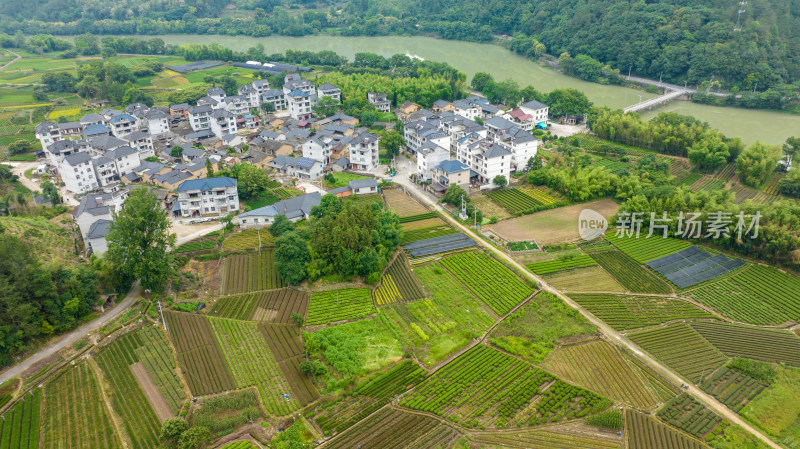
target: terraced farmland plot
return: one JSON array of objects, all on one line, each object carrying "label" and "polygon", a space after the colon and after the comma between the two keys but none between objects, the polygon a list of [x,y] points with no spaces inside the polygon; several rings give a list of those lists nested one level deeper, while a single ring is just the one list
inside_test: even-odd
[{"label": "terraced farmland plot", "polygon": [[740,371],[726,367],[723,367],[704,379],[701,385],[702,390],[712,395],[721,402],[733,410],[738,412],[751,400],[767,387],[767,384],[758,380],[754,379]]},{"label": "terraced farmland plot", "polygon": [[598,317],[617,330],[626,330],[649,326],[679,319],[715,318],[714,315],[688,302],[672,298],[608,294],[604,293],[571,293],[570,297]]},{"label": "terraced farmland plot", "polygon": [[457,233],[458,232],[446,225],[435,226],[405,231],[400,241],[400,245],[405,245],[416,241],[421,240],[449,235]]},{"label": "terraced farmland plot", "polygon": [[684,323],[676,323],[666,326],[630,334],[629,338],[646,351],[692,382],[697,383],[704,374],[709,374],[724,364],[727,360],[724,354],[704,338],[690,326]]},{"label": "terraced farmland plot", "polygon": [[85,449],[106,448],[115,449],[122,448],[121,442],[113,427],[110,417],[94,374],[87,362],[82,362],[67,370],[45,385],[42,395],[43,402],[40,437],[40,449],[80,448]]},{"label": "terraced farmland plot", "polygon": [[631,410],[626,410],[625,415],[626,428],[628,429],[628,449],[708,449],[708,446],[698,441],[661,423],[647,415]]},{"label": "terraced farmland plot", "polygon": [[450,419],[457,419],[460,424],[468,427],[506,425],[531,425],[556,421],[566,416],[579,417],[604,409],[610,405],[609,401],[587,390],[570,385],[545,372],[515,358],[482,345],[477,345],[435,373],[406,396],[403,406],[435,414]]},{"label": "terraced farmland plot", "polygon": [[300,371],[299,365],[303,360],[303,342],[300,336],[298,327],[294,324],[272,324],[260,323],[257,328],[265,340],[290,386],[300,404],[304,406],[318,398],[319,394],[314,386],[310,377]]},{"label": "terraced farmland plot", "polygon": [[[98,364],[105,374],[106,381],[111,385],[111,405],[124,421],[125,428],[134,448],[154,448],[159,446],[160,442],[158,438],[161,421],[154,411],[154,405],[149,402],[132,371],[132,365],[139,362],[135,349],[142,345],[141,339],[134,333],[129,333],[118,338],[101,350],[97,357]],[[161,404],[166,405],[162,398]]]},{"label": "terraced farmland plot", "polygon": [[741,185],[737,185],[730,188],[730,190],[736,195],[736,203],[739,204],[743,203],[747,200],[751,200],[755,204],[769,204],[781,198],[779,196],[771,195],[749,187]]},{"label": "terraced farmland plot", "polygon": [[709,179],[704,183],[696,190],[700,191],[704,191],[711,192],[724,189],[724,188],[727,183],[727,181],[719,179]]},{"label": "terraced farmland plot", "polygon": [[324,324],[342,320],[356,319],[365,317],[376,312],[375,308],[372,301],[370,289],[366,288],[347,288],[343,289],[333,290],[312,293],[309,304],[308,317],[305,324],[311,325]]},{"label": "terraced farmland plot", "polygon": [[179,363],[192,393],[196,396],[216,393],[237,388],[236,384],[220,347],[215,337],[208,319],[203,316],[175,312],[165,311],[164,315],[167,322],[170,336],[177,350]]},{"label": "terraced farmland plot", "polygon": [[375,293],[376,303],[379,305],[386,305],[396,302],[417,300],[425,297],[425,293],[422,288],[418,280],[408,265],[406,258],[402,252],[390,265],[382,280],[381,285],[376,289]]},{"label": "terraced farmland plot", "polygon": [[643,264],[651,260],[657,259],[680,251],[692,246],[691,242],[670,238],[663,238],[659,235],[655,234],[649,238],[646,238],[646,233],[642,234],[638,237],[618,237],[614,231],[612,231],[606,234],[605,238],[620,250],[638,262]]},{"label": "terraced farmland plot", "polygon": [[499,431],[476,432],[467,436],[470,440],[478,443],[489,444],[493,447],[499,447],[549,449],[621,449],[623,445],[623,438],[609,432],[598,432],[596,428],[575,424],[567,424],[555,426],[547,426],[542,428],[517,430],[511,429],[506,429]]},{"label": "terraced farmland plot", "polygon": [[[212,317],[210,323],[219,344],[238,388],[243,388],[254,386],[258,389],[264,407],[271,415],[282,416],[287,415],[301,406],[280,369],[276,360],[259,331],[256,323]],[[289,398],[284,397],[288,394]]]},{"label": "terraced farmland plot", "polygon": [[730,163],[718,171],[714,176],[715,179],[719,179],[724,181],[727,183],[736,173],[736,163]]},{"label": "terraced farmland plot", "polygon": [[448,447],[459,437],[459,433],[451,427],[441,424],[438,420],[424,416],[390,408],[386,408],[331,440],[325,447],[333,449],[351,449],[361,446],[365,448],[398,449]]},{"label": "terraced farmland plot", "polygon": [[597,264],[589,255],[579,255],[571,258],[559,259],[532,263],[527,265],[527,268],[533,273],[541,275],[548,274],[560,271],[596,266]]},{"label": "terraced farmland plot", "polygon": [[446,257],[441,260],[442,265],[464,284],[477,296],[487,304],[497,315],[503,315],[529,296],[534,293],[534,289],[520,279],[508,268],[496,260],[481,252],[472,251],[453,255]]},{"label": "terraced farmland plot", "polygon": [[338,397],[323,404],[315,410],[314,419],[320,427],[325,435],[343,431],[369,415],[391,401],[395,396],[404,392],[421,382],[425,377],[425,373],[414,361],[406,360],[388,370],[362,382],[353,389],[352,395]]},{"label": "terraced farmland plot", "polygon": [[25,394],[14,406],[6,411],[3,417],[0,417],[0,447],[10,449],[38,449],[40,436],[39,432],[40,426],[41,394],[41,389],[36,389],[31,393]]},{"label": "terraced farmland plot", "polygon": [[542,205],[543,203],[539,201],[532,196],[525,193],[515,188],[507,188],[505,189],[496,190],[485,193],[487,196],[506,209],[512,214],[523,213]]},{"label": "terraced farmland plot", "polygon": [[703,175],[699,173],[690,173],[678,183],[678,186],[685,186],[687,187],[692,185],[698,181],[703,177]]},{"label": "terraced farmland plot", "polygon": [[785,363],[792,366],[800,367],[800,338],[786,330],[758,328],[726,323],[699,323],[692,323],[692,327],[709,342],[728,356],[738,356],[768,362]]},{"label": "terraced farmland plot", "polygon": [[689,434],[702,439],[713,430],[716,425],[720,423],[722,419],[686,393],[685,393],[669,401],[658,413],[659,418],[679,429]]},{"label": "terraced farmland plot", "polygon": [[257,253],[230,256],[225,260],[221,290],[222,295],[232,295],[250,292],[280,288],[284,285],[274,266],[274,255],[272,250],[263,250]]},{"label": "terraced farmland plot", "polygon": [[690,294],[700,301],[735,319],[755,324],[779,324],[787,321],[786,317],[796,320],[800,320],[800,278],[782,272],[774,268],[760,265],[751,265],[745,269],[721,281],[693,290]]},{"label": "terraced farmland plot", "polygon": [[551,353],[545,361],[543,368],[574,384],[582,386],[605,396],[643,410],[651,409],[657,405],[657,401],[648,390],[647,386],[622,356],[616,348],[602,341],[594,341],[589,343],[563,346]]},{"label": "terraced farmland plot", "polygon": [[597,252],[591,253],[591,257],[631,292],[638,293],[671,294],[672,290],[669,285],[655,274],[651,272],[623,253],[615,250]]},{"label": "terraced farmland plot", "polygon": [[785,175],[784,173],[773,172],[767,180],[763,188],[764,192],[770,195],[779,195],[778,188],[778,184]]},{"label": "terraced farmland plot", "polygon": [[624,293],[626,290],[620,283],[601,267],[597,266],[594,267],[582,268],[566,271],[558,272],[543,276],[546,280],[559,290],[570,292],[591,291],[600,291]]},{"label": "terraced farmland plot", "polygon": [[277,323],[294,323],[291,317],[292,312],[305,317],[310,297],[309,293],[289,288],[281,289],[222,298],[218,299],[210,310],[209,314],[217,317]]}]

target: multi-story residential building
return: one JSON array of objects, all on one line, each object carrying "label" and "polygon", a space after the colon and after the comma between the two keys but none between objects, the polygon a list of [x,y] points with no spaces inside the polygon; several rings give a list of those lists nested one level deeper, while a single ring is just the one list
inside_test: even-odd
[{"label": "multi-story residential building", "polygon": [[97,178],[95,174],[90,155],[88,152],[82,151],[67,156],[60,160],[57,166],[59,172],[67,190],[74,193],[82,193],[93,190],[99,186]]},{"label": "multi-story residential building", "polygon": [[450,157],[450,150],[439,146],[431,142],[426,142],[416,151],[418,175],[424,180],[428,180],[431,179],[434,170],[440,163],[449,159]]},{"label": "multi-story residential building", "polygon": [[109,127],[103,124],[92,124],[84,127],[82,134],[85,139],[89,139],[98,136],[105,135],[112,136],[111,130]]},{"label": "multi-story residential building", "polygon": [[481,107],[476,103],[470,100],[466,99],[458,100],[453,102],[454,110],[455,114],[459,115],[469,120],[475,120],[476,118],[481,116]]},{"label": "multi-story residential building", "polygon": [[47,157],[51,164],[56,165],[59,161],[65,157],[78,152],[79,150],[78,146],[75,142],[67,140],[60,140],[51,144],[44,150]]},{"label": "multi-story residential building", "polygon": [[292,73],[286,75],[284,79],[283,92],[287,95],[294,90],[299,90],[310,96],[315,94],[315,87],[313,83],[307,80],[302,78],[299,74]]},{"label": "multi-story residential building", "polygon": [[228,134],[236,133],[237,129],[236,116],[232,113],[218,108],[211,113],[209,124],[209,129],[219,138]]},{"label": "multi-story residential building", "polygon": [[156,109],[151,109],[144,114],[146,121],[146,126],[151,135],[158,137],[166,135],[170,130],[167,116],[163,111]]},{"label": "multi-story residential building", "polygon": [[446,190],[451,185],[457,185],[461,187],[468,186],[470,181],[470,177],[471,171],[469,166],[458,160],[445,160],[433,169],[432,179]]},{"label": "multi-story residential building", "polygon": [[237,117],[241,117],[250,112],[251,107],[250,96],[248,95],[227,96],[221,103],[224,109]]},{"label": "multi-story residential building", "polygon": [[40,142],[43,149],[47,152],[48,147],[57,141],[64,140],[58,128],[55,124],[48,122],[42,122],[35,127],[35,136]]},{"label": "multi-story residential building", "polygon": [[109,120],[109,124],[115,137],[121,137],[139,129],[138,123],[136,118],[128,114],[123,113],[116,115]]},{"label": "multi-story residential building", "polygon": [[105,156],[113,160],[115,164],[117,172],[121,176],[131,172],[137,167],[141,166],[141,160],[137,151],[128,146],[123,146],[111,151],[106,152]]},{"label": "multi-story residential building", "polygon": [[516,170],[522,170],[525,166],[530,158],[535,157],[538,149],[539,140],[529,132],[520,128],[514,123],[501,117],[494,117],[484,122],[487,129],[487,140],[501,145],[512,153],[512,167]]},{"label": "multi-story residential building", "polygon": [[206,95],[218,103],[222,102],[227,96],[226,92],[222,88],[218,87],[212,87],[207,90]]},{"label": "multi-story residential building", "polygon": [[257,95],[257,105],[259,105],[265,101],[263,94],[270,89],[270,85],[268,79],[257,79],[252,82],[251,85],[255,91]]},{"label": "multi-story residential building", "polygon": [[140,130],[129,134],[124,138],[128,143],[129,146],[138,152],[140,159],[144,159],[155,156],[153,141],[150,133]]},{"label": "multi-story residential building", "polygon": [[329,83],[324,83],[317,88],[317,94],[318,98],[325,96],[333,98],[336,100],[341,102],[341,90],[337,87]]},{"label": "multi-story residential building", "polygon": [[272,103],[276,110],[283,110],[288,107],[287,103],[286,96],[283,91],[274,89],[268,89],[263,91],[261,95],[261,103]]},{"label": "multi-story residential building", "polygon": [[114,160],[105,156],[98,156],[91,159],[92,163],[99,186],[106,186],[112,183],[121,180]]},{"label": "multi-story residential building", "polygon": [[519,108],[524,112],[531,115],[533,118],[533,120],[536,124],[548,121],[547,120],[549,115],[549,106],[548,106],[536,100],[532,100],[522,104]]},{"label": "multi-story residential building", "polygon": [[374,105],[376,109],[382,112],[389,112],[391,108],[391,103],[388,99],[388,95],[384,93],[368,92],[367,95],[368,102]]},{"label": "multi-story residential building", "polygon": [[94,113],[90,113],[81,117],[80,122],[84,128],[91,125],[100,125],[104,124],[105,118],[101,115]]},{"label": "multi-story residential building", "polygon": [[307,140],[301,145],[303,157],[319,161],[323,166],[327,166],[330,162],[331,153],[332,151],[331,147],[332,139],[326,137],[316,136]]},{"label": "multi-story residential building", "polygon": [[291,117],[297,120],[308,120],[312,117],[313,111],[312,107],[314,103],[310,94],[307,93],[298,89],[296,89],[289,92],[286,96],[289,110]]},{"label": "multi-story residential building", "polygon": [[212,109],[210,105],[199,105],[189,109],[189,122],[193,131],[199,131],[209,129],[210,125]]},{"label": "multi-story residential building", "polygon": [[296,158],[289,156],[279,155],[269,162],[269,167],[282,174],[295,178],[309,180],[315,180],[322,176],[323,172],[323,166],[321,162],[306,157]]},{"label": "multi-story residential building", "polygon": [[72,214],[80,230],[87,252],[102,256],[107,247],[105,238],[108,232],[108,228],[113,219],[112,213],[120,211],[123,203],[129,192],[125,189],[120,189],[112,192],[88,195],[82,199],[79,205]]},{"label": "multi-story residential building", "polygon": [[178,201],[181,217],[193,217],[213,215],[220,216],[239,210],[239,203],[236,179],[225,177],[208,178],[188,180],[181,183],[178,188]]},{"label": "multi-story residential building", "polygon": [[497,175],[510,176],[511,170],[512,155],[510,151],[500,145],[483,138],[476,134],[470,134],[457,141],[457,148],[456,155],[457,159],[466,165],[472,170],[476,172],[478,180],[485,184],[491,183]]},{"label": "multi-story residential building", "polygon": [[250,108],[260,106],[260,94],[252,84],[249,84],[238,87],[238,95],[246,98]]},{"label": "multi-story residential building", "polygon": [[351,139],[349,143],[349,160],[354,170],[363,171],[369,171],[375,168],[379,163],[379,142],[380,136],[367,132],[362,132]]},{"label": "multi-story residential building", "polygon": [[448,133],[439,130],[438,124],[438,120],[434,120],[428,121],[427,119],[407,123],[404,127],[404,135],[406,143],[406,150],[412,154],[416,154],[416,151],[424,144],[429,141],[445,148],[450,148],[450,137]]}]

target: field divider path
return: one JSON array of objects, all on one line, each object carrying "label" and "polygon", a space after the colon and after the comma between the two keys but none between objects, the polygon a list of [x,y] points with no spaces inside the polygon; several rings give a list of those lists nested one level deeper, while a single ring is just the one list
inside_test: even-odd
[{"label": "field divider path", "polygon": [[106,381],[102,375],[102,371],[96,361],[91,357],[87,357],[87,363],[90,368],[97,383],[98,388],[109,418],[114,429],[114,436],[117,440],[122,442],[127,448],[128,442],[121,436],[128,434],[122,431],[122,418],[114,410],[109,399],[104,383]]},{"label": "field divider path", "polygon": [[[507,254],[486,241],[466,226],[454,219],[451,214],[403,176],[398,176],[393,180],[399,183],[407,190],[413,193],[416,198],[439,211],[441,216],[452,225],[474,239],[481,246],[486,248],[515,269],[529,280],[535,283],[541,283],[542,289],[555,295],[571,307],[577,310],[604,335],[616,345],[624,346],[649,367],[676,385],[683,384],[692,385],[667,367],[648,355],[639,347],[626,337],[612,328],[560,291],[548,285],[546,281],[540,277],[531,273],[523,266]],[[773,449],[782,449],[782,447],[745,421],[736,413],[710,395],[705,393],[693,386],[686,392],[717,414],[740,426]]]}]

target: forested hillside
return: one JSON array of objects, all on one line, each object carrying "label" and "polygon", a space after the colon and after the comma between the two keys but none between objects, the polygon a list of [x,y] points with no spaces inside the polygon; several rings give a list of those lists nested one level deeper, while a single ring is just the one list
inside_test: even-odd
[{"label": "forested hillside", "polygon": [[[77,34],[87,32],[98,34],[152,34],[175,33],[240,34],[259,36],[277,34],[298,36],[324,32],[349,35],[430,34],[449,39],[490,41],[493,34],[516,35],[518,40],[512,49],[529,56],[540,55],[543,50],[555,56],[567,51],[573,56],[588,55],[624,73],[632,68],[634,74],[657,78],[662,72],[665,80],[693,85],[716,81],[723,87],[760,91],[800,81],[800,61],[794,56],[800,53],[800,0],[760,0],[748,2],[738,19],[739,2],[732,0],[705,0],[698,2],[686,0],[639,1],[611,0],[552,0],[532,2],[517,0],[352,0],[341,4],[327,0],[290,2],[282,0],[130,0],[123,2],[108,0],[32,0],[28,2],[0,2],[0,30],[12,35],[20,30],[27,34]],[[542,42],[538,49],[529,42]]]}]

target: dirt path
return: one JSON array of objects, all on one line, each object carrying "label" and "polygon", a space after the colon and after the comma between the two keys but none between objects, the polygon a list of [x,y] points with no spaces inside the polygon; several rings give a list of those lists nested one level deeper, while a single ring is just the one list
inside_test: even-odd
[{"label": "dirt path", "polygon": [[141,286],[137,283],[131,289],[125,298],[102,316],[62,336],[53,342],[47,345],[29,357],[13,366],[0,373],[0,384],[10,379],[19,375],[36,363],[56,353],[66,347],[73,344],[86,335],[110,321],[131,305],[134,301],[140,297],[141,291]]},{"label": "dirt path", "polygon": [[174,417],[169,407],[161,393],[149,374],[141,361],[130,366],[130,369],[148,401],[153,408],[160,422],[172,417]]},{"label": "dirt path", "polygon": [[16,58],[2,66],[1,68],[0,66],[0,71],[4,70],[8,67],[22,58],[20,55],[10,50],[8,50],[8,51],[16,56]]},{"label": "dirt path", "polygon": [[[626,337],[615,330],[558,290],[548,285],[546,281],[528,271],[510,256],[492,245],[456,220],[431,197],[423,192],[419,187],[408,179],[409,172],[401,173],[402,168],[398,166],[398,174],[393,178],[388,178],[401,185],[420,201],[439,211],[452,226],[470,236],[481,246],[494,253],[495,256],[535,283],[542,283],[542,289],[559,297],[568,305],[579,312],[615,345],[625,347],[646,365],[671,382],[675,385],[683,384],[688,385],[692,384],[679,376],[673,371],[643,352],[639,347]],[[720,416],[740,426],[774,449],[782,449],[779,445],[746,422],[737,414],[711,396],[694,387],[690,387],[686,392],[702,403]]]}]

